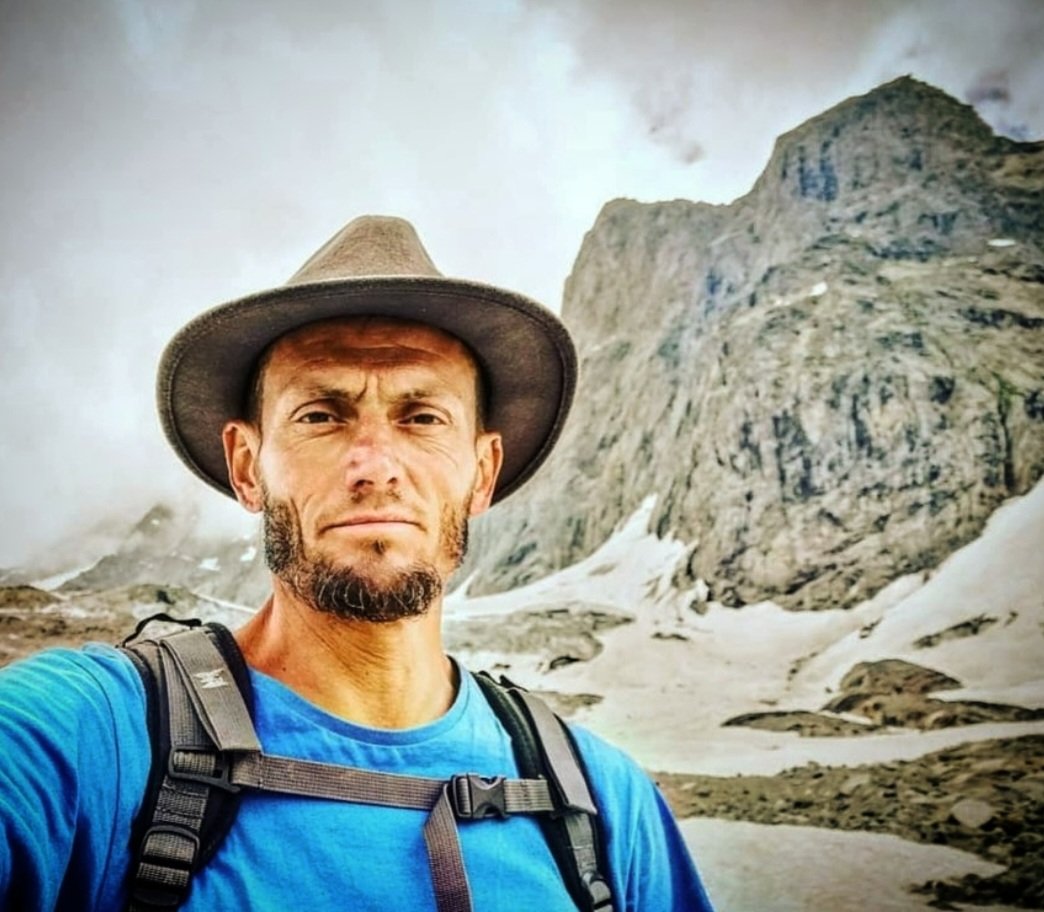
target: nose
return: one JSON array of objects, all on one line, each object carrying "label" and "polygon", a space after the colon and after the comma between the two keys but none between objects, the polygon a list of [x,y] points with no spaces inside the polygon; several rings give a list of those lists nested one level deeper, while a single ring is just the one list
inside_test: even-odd
[{"label": "nose", "polygon": [[400,465],[395,454],[392,428],[378,420],[365,419],[358,421],[351,438],[345,460],[345,483],[350,491],[362,493],[368,490],[382,491],[397,486],[399,482]]}]

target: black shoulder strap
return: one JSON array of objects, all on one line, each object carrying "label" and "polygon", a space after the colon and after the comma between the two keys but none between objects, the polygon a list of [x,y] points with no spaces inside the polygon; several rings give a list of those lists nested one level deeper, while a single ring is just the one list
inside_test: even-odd
[{"label": "black shoulder strap", "polygon": [[[177,909],[187,899],[193,874],[206,865],[231,828],[238,810],[239,790],[221,778],[222,754],[214,748],[190,755],[196,763],[203,762],[202,773],[189,783],[180,774],[176,789],[172,787],[173,731],[182,731],[177,740],[197,740],[203,748],[211,739],[193,733],[192,725],[205,729],[202,721],[192,722],[197,710],[177,664],[159,639],[136,639],[149,620],[176,620],[159,614],[142,622],[121,647],[139,670],[146,694],[148,727],[153,760],[143,800],[132,830],[132,868],[128,909],[134,912]],[[216,652],[215,684],[223,674],[231,674],[228,690],[239,695],[248,715],[253,716],[253,694],[247,666],[230,631],[219,624],[201,625],[199,621],[177,621],[189,628],[200,628],[206,641]],[[183,718],[172,723],[173,714]],[[172,636],[184,636],[189,630]]]},{"label": "black shoulder strap", "polygon": [[574,901],[583,912],[611,912],[615,909],[606,873],[608,868],[596,820],[598,811],[587,784],[587,775],[580,755],[565,724],[537,697],[503,678],[499,682],[484,672],[473,676],[511,738],[520,775],[527,778],[546,778],[552,783],[560,808],[558,813],[538,818],[567,888]]}]

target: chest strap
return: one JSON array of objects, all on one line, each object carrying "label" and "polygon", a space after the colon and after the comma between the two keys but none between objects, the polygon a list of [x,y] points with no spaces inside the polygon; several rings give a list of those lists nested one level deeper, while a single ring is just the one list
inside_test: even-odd
[{"label": "chest strap", "polygon": [[160,670],[166,680],[170,749],[150,824],[144,834],[136,860],[129,907],[132,912],[153,912],[180,907],[187,896],[192,875],[198,868],[204,819],[215,790],[234,793],[244,788],[316,798],[429,811],[424,834],[438,912],[472,912],[471,897],[459,839],[457,822],[507,817],[513,814],[557,814],[572,810],[567,796],[579,794],[574,782],[563,788],[543,778],[528,779],[488,778],[468,773],[445,780],[379,772],[263,753],[248,711],[219,649],[203,630],[185,630],[157,641]]}]

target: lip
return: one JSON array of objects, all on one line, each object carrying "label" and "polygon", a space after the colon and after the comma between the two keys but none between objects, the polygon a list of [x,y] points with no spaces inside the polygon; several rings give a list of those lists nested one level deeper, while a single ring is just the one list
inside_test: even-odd
[{"label": "lip", "polygon": [[405,525],[414,526],[419,524],[405,516],[390,514],[360,514],[327,525],[325,529],[349,528],[383,526],[401,526]]}]

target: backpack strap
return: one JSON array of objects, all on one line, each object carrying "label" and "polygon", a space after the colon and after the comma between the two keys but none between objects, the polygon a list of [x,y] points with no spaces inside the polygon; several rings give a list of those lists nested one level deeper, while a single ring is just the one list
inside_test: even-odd
[{"label": "backpack strap", "polygon": [[551,784],[557,807],[555,812],[538,818],[567,888],[574,901],[583,912],[613,912],[615,908],[606,874],[608,868],[595,819],[598,810],[588,787],[583,761],[565,724],[539,698],[502,677],[499,682],[485,671],[474,676],[491,706],[510,735],[521,775],[528,778],[546,778]]},{"label": "backpack strap", "polygon": [[129,912],[157,912],[179,908],[188,897],[192,876],[207,863],[234,822],[241,788],[429,811],[424,831],[438,912],[471,912],[470,893],[456,823],[520,813],[537,815],[571,894],[583,910],[613,911],[608,885],[600,873],[598,838],[590,819],[597,812],[566,728],[541,701],[529,694],[477,677],[485,693],[518,716],[505,724],[516,744],[523,780],[465,774],[445,780],[381,772],[264,754],[251,721],[253,696],[245,663],[229,630],[213,623],[124,647],[141,672],[148,697],[153,760],[148,788],[133,834],[135,850],[129,894]]},{"label": "backpack strap", "polygon": [[153,760],[143,802],[132,831],[132,859],[128,907],[131,912],[155,912],[176,909],[187,899],[193,874],[208,862],[233,824],[238,810],[239,789],[227,782],[227,756],[215,746],[219,742],[246,749],[257,743],[250,720],[254,696],[246,666],[231,633],[220,625],[183,622],[189,629],[165,637],[129,643],[144,628],[145,622],[121,646],[140,672],[146,693],[150,739]]}]

